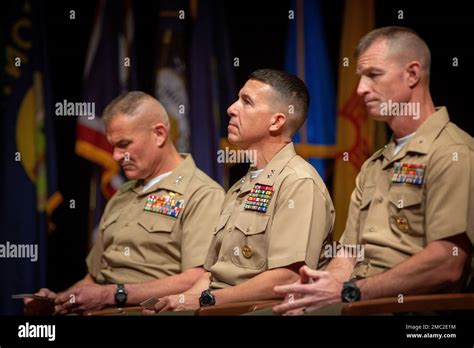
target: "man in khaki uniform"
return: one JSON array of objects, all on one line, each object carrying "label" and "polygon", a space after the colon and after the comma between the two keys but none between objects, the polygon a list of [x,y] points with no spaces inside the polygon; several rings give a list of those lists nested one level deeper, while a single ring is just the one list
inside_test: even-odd
[{"label": "man in khaki uniform", "polygon": [[246,175],[229,190],[225,198],[205,265],[207,271],[187,293],[162,298],[155,307],[155,311],[184,310],[193,310],[203,306],[264,299],[279,298],[272,288],[278,284],[288,284],[297,279],[298,268],[305,264],[316,269],[322,260],[321,251],[326,242],[330,240],[335,216],[332,201],[324,184],[317,172],[311,165],[296,154],[291,138],[305,121],[309,101],[306,87],[301,80],[284,72],[264,69],[253,72],[239,94],[239,99],[227,109],[230,116],[228,131],[228,141],[242,149],[255,152],[257,160]]},{"label": "man in khaki uniform", "polygon": [[[219,289],[231,286],[235,286],[256,276],[264,271],[303,262],[313,268],[318,268],[326,260],[321,256],[321,249],[330,238],[335,216],[332,202],[324,183],[314,168],[295,153],[294,146],[290,143],[277,153],[255,180],[251,169],[243,179],[237,182],[227,193],[215,232],[215,236],[204,267],[212,273],[210,289]],[[261,205],[250,205],[261,197],[269,197],[269,202]],[[259,212],[260,207],[266,211]]]},{"label": "man in khaki uniform", "polygon": [[101,220],[97,240],[87,259],[88,273],[85,278],[67,290],[57,295],[44,288],[40,293],[56,299],[56,311],[60,313],[97,309],[107,306],[137,304],[152,296],[161,296],[187,290],[204,272],[202,267],[212,237],[212,233],[224,196],[224,190],[197,167],[190,154],[178,154],[169,136],[169,121],[166,111],[156,99],[142,92],[131,92],[114,100],[106,109],[103,116],[108,139],[114,148],[114,159],[118,161],[129,179],[108,203]]},{"label": "man in khaki uniform", "polygon": [[[462,290],[466,285],[469,274],[470,255],[474,238],[474,141],[469,135],[450,122],[447,109],[434,107],[429,91],[430,52],[424,41],[410,29],[398,27],[388,27],[375,30],[361,39],[357,52],[358,60],[357,70],[361,77],[357,93],[363,97],[370,115],[378,120],[386,121],[394,133],[390,142],[365,162],[357,179],[351,202],[345,231],[340,241],[344,247],[323,272],[305,268],[299,281],[294,285],[279,287],[274,291],[287,296],[292,295],[294,301],[286,301],[273,309],[278,314],[296,314],[321,308],[330,304],[393,296]],[[363,247],[363,259],[353,252]],[[321,293],[322,288],[333,290]]]}]

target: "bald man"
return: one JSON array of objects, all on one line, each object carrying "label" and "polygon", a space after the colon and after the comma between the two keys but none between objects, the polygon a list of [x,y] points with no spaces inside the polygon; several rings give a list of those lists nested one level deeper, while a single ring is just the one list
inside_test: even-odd
[{"label": "bald man", "polygon": [[204,267],[206,271],[188,292],[162,298],[155,306],[155,311],[191,311],[200,307],[237,302],[279,298],[279,294],[272,291],[275,285],[291,283],[298,278],[298,270],[303,264],[317,269],[324,264],[324,247],[331,239],[335,214],[332,202],[324,183],[313,166],[296,154],[291,138],[305,122],[309,104],[309,96],[305,83],[298,78],[283,71],[268,69],[254,71],[239,93],[237,101],[229,107],[228,141],[240,149],[253,152],[252,158],[257,158],[245,176],[229,189],[225,198]]},{"label": "bald man", "polygon": [[[170,123],[166,110],[156,99],[142,92],[131,92],[114,99],[103,112],[107,138],[114,150],[113,157],[121,166],[129,181],[109,200],[101,220],[99,234],[94,246],[87,258],[88,274],[69,289],[56,295],[46,288],[37,293],[55,299],[55,313],[82,312],[115,305],[119,307],[138,304],[145,299],[186,291],[205,272],[203,268],[206,253],[212,238],[212,233],[224,196],[223,188],[197,168],[190,154],[178,154],[170,136]],[[25,301],[27,312],[34,312],[40,303],[32,299]]]},{"label": "bald man", "polygon": [[[450,121],[446,107],[435,107],[429,91],[430,69],[430,51],[425,42],[411,29],[400,27],[384,27],[372,31],[361,39],[357,51],[357,72],[360,77],[357,93],[363,98],[369,114],[374,119],[386,122],[393,132],[392,140],[364,163],[356,181],[356,187],[352,195],[346,227],[340,242],[342,246],[337,257],[333,258],[324,272],[305,267],[300,271],[301,277],[295,284],[278,287],[274,291],[286,296],[286,300],[273,309],[278,314],[299,314],[332,305],[332,309],[340,309],[341,303],[369,299],[410,295],[463,291],[468,283],[472,246],[474,239],[474,139]],[[330,306],[318,313],[328,313]]]}]

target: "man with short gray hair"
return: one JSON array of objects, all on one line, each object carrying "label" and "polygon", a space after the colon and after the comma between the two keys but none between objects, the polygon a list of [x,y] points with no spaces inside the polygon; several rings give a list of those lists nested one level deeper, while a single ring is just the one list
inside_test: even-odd
[{"label": "man with short gray hair", "polygon": [[[278,314],[300,314],[306,311],[315,311],[329,305],[340,308],[340,303],[369,299],[441,292],[462,291],[466,286],[469,275],[469,266],[474,235],[474,142],[472,137],[450,122],[446,107],[435,108],[429,90],[430,53],[427,45],[413,30],[401,27],[386,27],[372,31],[361,39],[357,52],[357,72],[360,77],[357,93],[363,98],[369,114],[374,119],[386,122],[393,132],[392,140],[364,163],[356,181],[356,187],[352,195],[346,227],[340,242],[344,246],[323,272],[302,267],[300,279],[294,284],[275,288],[276,292],[286,296],[285,301],[273,309]],[[349,251],[358,246],[365,248],[362,261]]]},{"label": "man with short gray hair", "polygon": [[[224,196],[223,188],[197,168],[190,154],[179,154],[170,138],[170,122],[165,108],[153,96],[137,91],[119,96],[108,105],[103,114],[107,138],[113,148],[113,157],[121,166],[129,181],[124,184],[108,203],[101,219],[98,237],[87,259],[88,273],[84,278],[67,290],[57,294],[42,288],[38,294],[55,299],[55,312],[61,314],[100,309],[107,306],[135,305],[148,298],[162,296],[185,291],[205,272],[203,268],[206,253],[212,238],[212,233]],[[26,312],[34,312],[39,304],[37,300],[29,299],[25,301]]]}]

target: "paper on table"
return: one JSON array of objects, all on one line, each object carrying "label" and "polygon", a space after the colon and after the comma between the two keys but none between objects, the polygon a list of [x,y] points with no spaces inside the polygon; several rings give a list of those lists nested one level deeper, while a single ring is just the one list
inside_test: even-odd
[{"label": "paper on table", "polygon": [[17,299],[32,298],[37,300],[48,301],[54,301],[54,299],[44,296],[32,294],[13,294],[12,297],[12,299]]}]

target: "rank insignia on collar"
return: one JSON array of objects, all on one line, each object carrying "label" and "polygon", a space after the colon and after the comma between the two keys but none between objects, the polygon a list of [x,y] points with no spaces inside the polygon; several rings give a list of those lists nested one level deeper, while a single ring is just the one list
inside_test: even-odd
[{"label": "rank insignia on collar", "polygon": [[265,213],[267,210],[271,199],[275,189],[271,186],[256,184],[252,189],[244,205],[244,210],[253,210],[259,212]]},{"label": "rank insignia on collar", "polygon": [[144,209],[146,211],[154,212],[173,217],[178,218],[180,213],[184,208],[184,203],[185,203],[183,199],[175,199],[176,193],[171,192],[167,195],[163,195],[159,196],[152,194],[148,195]]},{"label": "rank insignia on collar", "polygon": [[423,185],[424,176],[426,165],[417,163],[407,163],[397,162],[394,164],[394,168],[391,181],[394,183],[407,183],[417,185]]}]

